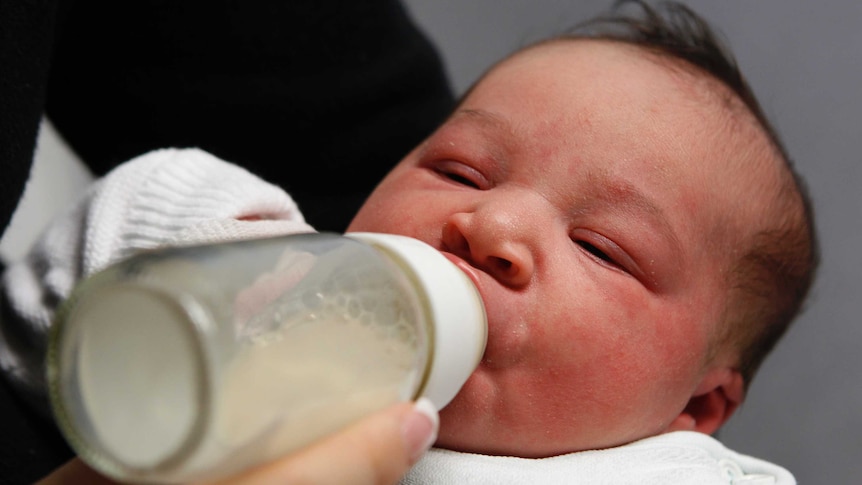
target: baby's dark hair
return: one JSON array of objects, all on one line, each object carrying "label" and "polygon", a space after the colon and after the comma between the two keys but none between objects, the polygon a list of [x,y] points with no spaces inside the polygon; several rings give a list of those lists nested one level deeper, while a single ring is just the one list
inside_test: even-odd
[{"label": "baby's dark hair", "polygon": [[[615,3],[610,15],[598,17],[581,24],[557,39],[593,39],[620,42],[646,49],[661,57],[682,61],[720,82],[739,98],[760,126],[786,169],[773,206],[779,215],[768,227],[761,228],[737,259],[727,283],[731,293],[722,341],[735,345],[739,352],[738,368],[748,386],[760,365],[800,312],[812,284],[819,260],[819,249],[814,227],[813,211],[805,185],[790,160],[782,143],[742,74],[732,54],[704,19],[684,5],[674,2],[662,2],[655,8],[640,0],[620,0]],[[628,6],[636,7],[633,13],[622,12]]]}]

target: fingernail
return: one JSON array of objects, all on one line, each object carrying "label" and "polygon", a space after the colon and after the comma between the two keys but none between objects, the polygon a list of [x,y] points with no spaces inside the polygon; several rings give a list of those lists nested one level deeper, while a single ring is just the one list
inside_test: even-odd
[{"label": "fingernail", "polygon": [[439,425],[439,419],[437,411],[431,401],[423,397],[416,401],[414,405],[413,412],[409,414],[402,425],[402,434],[410,456],[411,463],[417,462],[424,452],[432,446],[436,439]]}]

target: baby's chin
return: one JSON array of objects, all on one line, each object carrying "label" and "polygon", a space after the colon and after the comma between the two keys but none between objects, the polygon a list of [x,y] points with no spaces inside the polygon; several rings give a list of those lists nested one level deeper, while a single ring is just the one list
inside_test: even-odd
[{"label": "baby's chin", "polygon": [[477,426],[475,422],[467,423],[460,419],[451,419],[441,413],[440,420],[440,431],[434,447],[458,452],[494,456],[506,456],[526,458],[544,458],[568,453],[577,450],[561,449],[549,449],[543,444],[526,435],[513,436],[506,432],[500,433],[500,428],[484,428]]},{"label": "baby's chin", "polygon": [[621,430],[606,426],[577,426],[570,415],[564,422],[544,420],[534,407],[512,404],[518,399],[505,399],[505,391],[498,387],[493,373],[481,368],[470,378],[456,397],[440,411],[440,427],[435,447],[460,452],[496,456],[509,456],[527,458],[544,458],[582,451],[607,448],[624,444],[648,435],[633,436]]},{"label": "baby's chin", "polygon": [[543,433],[536,437],[529,430],[519,429],[517,423],[528,421],[516,415],[510,407],[506,407],[493,386],[493,381],[480,372],[470,378],[461,391],[449,404],[440,411],[440,427],[435,447],[460,452],[487,455],[539,458],[558,455],[574,450],[557,447],[549,448]]},{"label": "baby's chin", "polygon": [[497,442],[496,430],[500,421],[496,416],[498,403],[493,382],[487,374],[478,369],[467,381],[460,391],[450,403],[440,410],[440,426],[435,447],[456,451],[491,455],[500,453],[492,444]]},{"label": "baby's chin", "polygon": [[456,414],[440,412],[440,430],[434,447],[458,452],[492,456],[502,456],[535,459],[546,458],[584,451],[610,448],[626,444],[635,440],[626,440],[615,443],[582,441],[580,436],[571,436],[572,440],[546,439],[545,433],[535,433],[528,431],[513,431],[504,424],[495,425],[488,419],[470,420]]}]

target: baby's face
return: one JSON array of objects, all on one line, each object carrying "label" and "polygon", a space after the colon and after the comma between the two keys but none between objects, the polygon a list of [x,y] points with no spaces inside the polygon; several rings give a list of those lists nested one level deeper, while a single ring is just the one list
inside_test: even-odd
[{"label": "baby's face", "polygon": [[379,185],[352,222],[349,230],[395,233],[416,237],[440,249],[476,282],[486,304],[489,320],[489,339],[484,359],[453,402],[442,410],[438,446],[464,451],[534,457],[612,446],[673,429],[692,396],[705,392],[716,373],[723,372],[721,358],[708,358],[726,293],[721,275],[728,261],[713,249],[724,244],[722,216],[736,200],[727,189],[736,181],[712,156],[721,140],[710,139],[712,108],[701,106],[680,90],[680,77],[632,48],[599,42],[565,42],[533,49],[515,56],[493,70],[440,129],[410,154]]}]

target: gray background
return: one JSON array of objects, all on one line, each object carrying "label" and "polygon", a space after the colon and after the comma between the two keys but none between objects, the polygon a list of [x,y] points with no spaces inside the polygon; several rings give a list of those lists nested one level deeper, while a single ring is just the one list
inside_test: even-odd
[{"label": "gray background", "polygon": [[[823,263],[809,307],[762,369],[744,405],[721,433],[722,440],[736,450],[775,461],[791,469],[801,484],[862,484],[862,325],[862,293],[858,282],[862,269],[862,167],[860,160],[862,91],[862,3],[851,0],[694,0],[686,2],[722,32],[808,183],[814,201],[822,243]],[[612,1],[514,0],[406,0],[412,15],[439,47],[457,94],[461,92],[491,63],[526,42],[560,30],[608,8]]]},{"label": "gray background", "polygon": [[[862,271],[862,165],[860,159],[862,100],[862,3],[849,0],[701,0],[686,2],[713,23],[727,37],[751,83],[809,184],[814,201],[822,240],[823,265],[808,309],[766,364],[752,387],[748,400],[722,432],[722,440],[739,451],[772,460],[790,468],[802,484],[862,484],[862,366],[860,360],[862,296],[857,282]],[[413,16],[439,47],[458,94],[491,63],[526,42],[557,31],[604,10],[611,1],[581,0],[406,0]],[[0,256],[17,259],[49,216],[68,203],[90,177],[46,123],[41,132],[31,185],[0,245]]]}]

